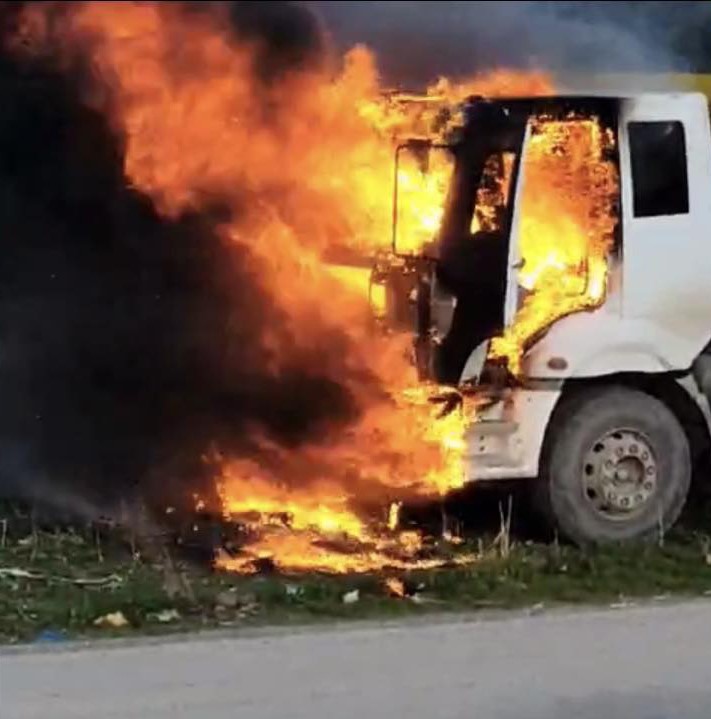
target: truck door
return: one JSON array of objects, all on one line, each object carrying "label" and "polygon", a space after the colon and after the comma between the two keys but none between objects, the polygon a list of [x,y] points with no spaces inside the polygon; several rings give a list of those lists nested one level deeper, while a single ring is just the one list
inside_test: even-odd
[{"label": "truck door", "polygon": [[518,276],[521,267],[519,244],[514,230],[518,223],[515,200],[521,178],[517,181],[522,131],[518,131],[518,147],[489,150],[483,157],[483,170],[477,173],[475,182],[455,189],[455,193],[470,198],[466,231],[449,231],[449,240],[442,256],[440,279],[456,297],[456,306],[450,330],[439,349],[439,381],[458,382],[475,380],[481,373],[491,337],[502,333],[515,317],[519,301]]},{"label": "truck door", "polygon": [[625,319],[647,327],[646,336],[650,348],[672,368],[686,368],[711,337],[711,234],[711,146],[707,110],[703,97],[694,95],[651,95],[626,100],[622,106],[620,129],[623,235],[623,297],[622,312]]},{"label": "truck door", "polygon": [[[525,152],[531,133],[530,125],[526,124],[525,129],[520,127],[515,131],[514,140],[504,144],[505,149],[491,154],[487,160],[482,178],[477,188],[471,231],[474,239],[478,231],[495,232],[500,246],[495,259],[485,262],[478,268],[480,275],[487,274],[489,283],[499,284],[498,308],[488,308],[489,313],[493,309],[497,315],[495,323],[489,325],[487,336],[473,348],[461,372],[460,382],[477,381],[488,356],[492,337],[496,335],[503,335],[514,322],[521,300],[519,277],[523,264],[520,239],[521,212],[520,201],[525,179]],[[497,167],[495,172],[486,171],[488,166]],[[492,192],[492,174],[494,178]]]},{"label": "truck door", "polygon": [[504,330],[512,325],[520,305],[521,295],[521,289],[519,285],[519,275],[524,263],[521,251],[520,235],[521,231],[521,199],[526,180],[526,150],[529,144],[532,130],[530,121],[526,126],[523,139],[522,148],[517,158],[512,155],[511,160],[512,166],[510,184],[508,192],[512,208],[510,218],[508,256],[506,282],[506,291],[504,305],[503,326]]}]

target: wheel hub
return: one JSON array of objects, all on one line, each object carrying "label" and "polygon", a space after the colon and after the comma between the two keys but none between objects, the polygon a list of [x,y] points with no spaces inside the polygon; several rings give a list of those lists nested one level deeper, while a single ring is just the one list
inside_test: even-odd
[{"label": "wheel hub", "polygon": [[598,439],[586,454],[583,463],[583,487],[585,495],[597,511],[608,518],[617,519],[628,519],[631,514],[638,513],[650,500],[656,491],[658,467],[654,452],[647,438],[637,431],[626,429],[619,429],[608,433]]}]

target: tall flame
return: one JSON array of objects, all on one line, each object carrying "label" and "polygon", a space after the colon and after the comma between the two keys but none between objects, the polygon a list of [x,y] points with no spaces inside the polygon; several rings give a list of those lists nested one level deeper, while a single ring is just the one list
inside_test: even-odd
[{"label": "tall flame", "polygon": [[[442,107],[473,93],[490,95],[543,94],[551,89],[545,76],[500,71],[459,84],[442,78],[418,98],[384,93],[372,54],[361,46],[348,51],[338,72],[300,68],[266,84],[255,68],[255,47],[235,39],[213,13],[188,11],[184,5],[171,3],[85,2],[68,4],[55,15],[42,2],[25,10],[22,51],[57,42],[60,60],[69,66],[78,51],[91,58],[95,83],[86,100],[107,111],[125,143],[125,175],[135,187],[150,196],[161,213],[170,217],[217,202],[231,208],[230,218],[218,228],[224,240],[248,246],[253,267],[286,317],[283,327],[265,327],[260,340],[271,359],[265,371],[278,376],[285,365],[319,344],[323,371],[346,385],[358,405],[358,417],[350,426],[326,430],[318,442],[287,449],[262,436],[255,426],[251,443],[259,448],[258,459],[217,455],[216,476],[224,514],[242,519],[251,532],[239,557],[220,557],[220,566],[248,572],[254,559],[267,557],[283,568],[358,571],[385,566],[410,566],[420,560],[421,537],[397,530],[397,514],[387,506],[413,496],[439,497],[462,483],[461,459],[467,412],[454,412],[441,420],[427,399],[431,388],[417,387],[404,338],[374,334],[363,284],[328,267],[322,258],[327,251],[340,247],[371,255],[390,242],[393,151],[400,137],[426,133]],[[430,174],[403,167],[400,217],[406,249],[416,251],[437,229],[444,199],[446,167]],[[333,333],[348,336],[347,346],[320,346]],[[386,507],[380,518],[364,506]]]},{"label": "tall flame", "polygon": [[523,264],[519,274],[519,285],[529,292],[510,327],[492,342],[492,356],[507,358],[510,370],[517,375],[521,370],[521,359],[529,341],[558,319],[577,311],[594,308],[604,300],[607,282],[607,259],[613,244],[616,213],[614,208],[619,182],[615,165],[607,159],[614,144],[613,133],[604,129],[597,118],[570,118],[557,120],[541,117],[533,124],[531,138],[524,155],[523,172],[524,181],[520,209],[519,248]]}]

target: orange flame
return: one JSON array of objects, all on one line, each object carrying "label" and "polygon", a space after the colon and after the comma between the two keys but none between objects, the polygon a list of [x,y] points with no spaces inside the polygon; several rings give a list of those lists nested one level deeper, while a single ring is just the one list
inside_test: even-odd
[{"label": "orange flame", "polygon": [[404,598],[406,595],[406,590],[404,582],[400,579],[395,577],[389,577],[384,580],[385,587],[391,597]]},{"label": "orange flame", "polygon": [[570,118],[563,120],[537,119],[523,162],[524,183],[520,209],[521,222],[519,243],[523,266],[519,274],[519,284],[529,293],[511,325],[503,335],[492,342],[492,356],[507,358],[510,370],[516,375],[521,372],[521,359],[529,341],[558,319],[574,312],[596,307],[604,300],[607,280],[607,259],[613,243],[616,214],[614,207],[620,182],[615,165],[605,158],[614,145],[613,134],[603,129],[597,118]]},{"label": "orange flame", "polygon": [[[166,217],[206,206],[216,198],[233,207],[232,218],[219,229],[226,241],[248,245],[257,272],[288,319],[284,328],[266,327],[261,340],[273,359],[266,369],[277,377],[285,365],[336,330],[350,337],[346,356],[341,347],[322,346],[322,370],[348,385],[361,414],[351,426],[326,433],[320,442],[288,450],[265,441],[255,427],[260,460],[221,457],[217,477],[224,514],[242,519],[252,532],[239,557],[218,557],[220,567],[250,572],[255,559],[268,557],[279,567],[292,570],[361,571],[383,567],[430,566],[438,560],[421,557],[422,537],[397,530],[396,516],[374,518],[363,509],[364,503],[388,504],[414,496],[440,496],[461,484],[466,410],[435,420],[428,396],[431,388],[417,386],[405,338],[374,335],[363,281],[350,272],[330,269],[321,258],[328,249],[345,247],[368,255],[388,246],[390,239],[393,149],[399,138],[429,131],[442,107],[473,93],[492,95],[543,94],[551,89],[545,76],[498,72],[458,84],[442,78],[419,98],[383,93],[372,54],[361,46],[348,51],[339,70],[295,70],[268,86],[257,76],[253,46],[237,42],[214,16],[171,3],[91,2],[72,4],[51,21],[43,3],[28,9],[21,32],[30,47],[41,47],[48,31],[57,35],[63,61],[69,64],[77,50],[91,56],[95,76],[101,80],[87,99],[109,113],[125,144],[125,174],[132,184],[150,197]],[[444,200],[446,168],[424,174],[405,168],[402,175],[401,217],[406,249],[416,251],[436,231]],[[362,380],[364,368],[378,380],[378,388]]]}]

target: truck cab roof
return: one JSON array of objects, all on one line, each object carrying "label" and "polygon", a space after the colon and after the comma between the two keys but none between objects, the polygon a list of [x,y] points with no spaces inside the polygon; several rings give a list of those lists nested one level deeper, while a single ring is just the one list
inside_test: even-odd
[{"label": "truck cab roof", "polygon": [[526,112],[530,114],[551,112],[557,115],[568,110],[580,112],[593,111],[597,108],[616,106],[621,104],[632,105],[640,103],[658,108],[667,105],[671,114],[677,114],[682,106],[687,110],[691,108],[709,108],[706,96],[698,92],[646,92],[637,94],[619,95],[604,93],[568,93],[563,95],[503,97],[491,98],[472,96],[465,101],[464,108],[471,107],[482,102],[499,106],[509,111]]}]

